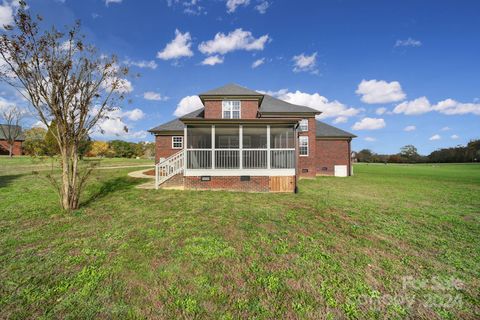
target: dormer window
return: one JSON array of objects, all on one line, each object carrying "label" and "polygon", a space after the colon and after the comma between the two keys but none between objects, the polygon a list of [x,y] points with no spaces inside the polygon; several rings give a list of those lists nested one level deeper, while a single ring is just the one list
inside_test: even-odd
[{"label": "dormer window", "polygon": [[299,130],[303,132],[309,131],[308,130],[308,119],[302,119],[299,123]]},{"label": "dormer window", "polygon": [[237,100],[225,100],[223,101],[222,102],[222,117],[225,119],[238,119],[240,118],[241,106],[241,102]]}]

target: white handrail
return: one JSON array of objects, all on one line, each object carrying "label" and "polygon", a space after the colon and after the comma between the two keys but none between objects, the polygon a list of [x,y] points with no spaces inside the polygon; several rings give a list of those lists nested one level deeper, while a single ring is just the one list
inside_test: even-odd
[{"label": "white handrail", "polygon": [[155,167],[155,185],[156,189],[163,183],[168,180],[172,177],[184,171],[184,149],[159,162]]}]

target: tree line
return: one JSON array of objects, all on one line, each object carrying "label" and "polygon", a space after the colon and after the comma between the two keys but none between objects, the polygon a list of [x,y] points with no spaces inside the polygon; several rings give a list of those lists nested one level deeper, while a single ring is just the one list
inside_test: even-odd
[{"label": "tree line", "polygon": [[[103,141],[97,141],[93,140],[88,135],[80,141],[78,153],[80,157],[106,157],[111,158],[115,157],[130,158],[134,158],[138,157],[145,158],[153,158],[155,150],[154,143],[141,142],[137,143],[129,142],[121,140]],[[52,130],[55,130],[55,123],[48,130],[37,127],[29,129],[24,132],[25,138],[23,145],[23,151],[26,155],[35,156],[58,156],[60,152],[57,142],[53,136]]]},{"label": "tree line", "polygon": [[358,162],[377,163],[455,163],[476,162],[480,162],[480,138],[469,142],[464,146],[461,145],[448,148],[442,148],[434,151],[427,155],[420,155],[416,147],[412,145],[407,145],[401,148],[399,153],[393,154],[378,154],[369,149],[363,149],[357,152],[355,156]]}]

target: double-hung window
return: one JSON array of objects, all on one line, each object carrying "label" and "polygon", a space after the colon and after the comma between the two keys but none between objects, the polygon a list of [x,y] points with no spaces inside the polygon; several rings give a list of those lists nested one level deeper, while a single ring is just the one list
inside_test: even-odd
[{"label": "double-hung window", "polygon": [[303,132],[309,131],[308,130],[308,119],[302,119],[299,123],[299,130]]},{"label": "double-hung window", "polygon": [[222,102],[222,117],[225,119],[238,119],[240,118],[241,106],[241,102],[237,100],[225,100],[223,101]]},{"label": "double-hung window", "polygon": [[309,143],[308,136],[300,136],[299,139],[299,155],[302,156],[308,156],[309,154]]},{"label": "double-hung window", "polygon": [[183,149],[183,136],[173,136],[172,139],[172,149]]}]

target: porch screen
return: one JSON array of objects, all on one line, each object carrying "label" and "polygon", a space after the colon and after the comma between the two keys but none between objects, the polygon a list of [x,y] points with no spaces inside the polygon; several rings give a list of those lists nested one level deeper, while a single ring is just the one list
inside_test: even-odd
[{"label": "porch screen", "polygon": [[211,149],[212,145],[211,126],[188,126],[187,131],[187,144],[189,149]]},{"label": "porch screen", "polygon": [[294,133],[293,127],[276,127],[272,126],[270,132],[271,132],[270,145],[271,149],[286,149],[295,148]]},{"label": "porch screen", "polygon": [[267,149],[267,126],[243,126],[243,149]]}]

